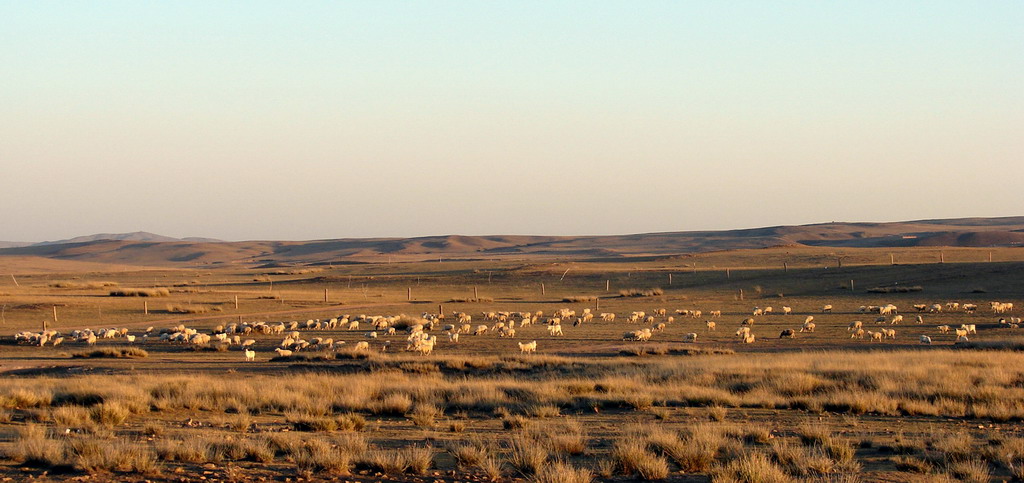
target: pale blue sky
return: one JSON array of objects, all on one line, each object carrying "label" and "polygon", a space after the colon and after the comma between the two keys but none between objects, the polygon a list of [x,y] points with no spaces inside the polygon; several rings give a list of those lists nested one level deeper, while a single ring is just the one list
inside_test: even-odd
[{"label": "pale blue sky", "polygon": [[150,231],[173,236],[207,236],[228,239],[296,239],[443,234],[594,234],[732,228],[831,221],[869,221],[1024,214],[1024,1],[589,2],[46,2],[0,1],[0,240],[38,241],[99,232]]}]

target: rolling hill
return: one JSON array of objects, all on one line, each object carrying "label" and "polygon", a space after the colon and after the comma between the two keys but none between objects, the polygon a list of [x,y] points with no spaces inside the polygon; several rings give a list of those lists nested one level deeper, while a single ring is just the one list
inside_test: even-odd
[{"label": "rolling hill", "polygon": [[468,236],[456,235],[407,238],[377,238],[300,241],[255,241],[227,242],[208,239],[178,239],[142,232],[127,234],[105,234],[31,245],[0,248],[0,257],[29,257],[111,264],[175,267],[222,265],[253,266],[281,264],[302,264],[424,260],[439,258],[501,258],[556,257],[587,259],[679,254],[723,250],[762,248],[774,246],[856,247],[929,247],[946,246],[969,247],[1024,246],[1024,217],[925,220],[887,223],[830,223],[718,231],[674,232],[600,236]]}]

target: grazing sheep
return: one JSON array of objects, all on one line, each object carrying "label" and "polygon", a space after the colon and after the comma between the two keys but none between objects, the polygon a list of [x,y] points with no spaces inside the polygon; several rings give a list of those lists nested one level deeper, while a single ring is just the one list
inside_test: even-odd
[{"label": "grazing sheep", "polygon": [[800,330],[800,332],[814,332],[814,330],[816,326],[817,325],[812,322],[808,322],[803,324]]},{"label": "grazing sheep", "polygon": [[958,338],[961,337],[965,337],[969,334],[968,333],[967,329],[955,329],[955,334]]},{"label": "grazing sheep", "polygon": [[947,334],[951,329],[952,328],[948,325],[939,325],[941,326],[937,326],[937,328],[941,334]]},{"label": "grazing sheep", "polygon": [[890,321],[890,325],[897,325],[904,320],[902,315],[895,315]]},{"label": "grazing sheep", "polygon": [[55,347],[60,346],[64,340],[64,337],[57,337],[52,340],[52,345]]},{"label": "grazing sheep", "polygon": [[256,352],[254,350],[246,349],[244,351],[245,356],[245,360],[248,362],[253,362],[255,359]]},{"label": "grazing sheep", "polygon": [[683,342],[688,342],[695,343],[697,340],[698,334],[696,333],[687,333],[689,334],[685,334],[683,338]]},{"label": "grazing sheep", "polygon": [[781,339],[786,338],[795,339],[795,334],[796,332],[792,329],[784,329],[780,334],[779,338]]},{"label": "grazing sheep", "polygon": [[865,330],[861,328],[857,328],[852,334],[850,339],[855,338],[863,339],[865,334]]},{"label": "grazing sheep", "polygon": [[752,318],[747,318],[741,322],[741,326],[752,326],[755,324],[755,320]]},{"label": "grazing sheep", "polygon": [[485,334],[489,328],[485,325],[478,325],[476,330],[474,331],[474,335],[478,335],[477,336]]},{"label": "grazing sheep", "polygon": [[870,338],[868,339],[871,341],[875,341],[882,342],[883,338],[883,334],[881,332],[867,331],[867,335],[868,334]]},{"label": "grazing sheep", "polygon": [[955,342],[969,342],[969,338],[965,335],[958,335],[957,338]]},{"label": "grazing sheep", "polygon": [[783,306],[782,309],[782,314],[784,315],[788,315],[792,314],[792,308],[788,306]]},{"label": "grazing sheep", "polygon": [[515,329],[511,328],[502,328],[499,332],[499,337],[506,338],[514,338],[516,333]]},{"label": "grazing sheep", "polygon": [[746,344],[754,343],[755,341],[755,335],[753,334],[746,334],[743,339],[742,342]]},{"label": "grazing sheep", "polygon": [[804,322],[805,324],[808,323],[812,322],[814,320],[814,316],[810,316],[810,315],[806,317]]},{"label": "grazing sheep", "polygon": [[448,335],[450,343],[451,342],[457,344],[459,339],[459,335],[458,331],[453,333],[449,333]]},{"label": "grazing sheep", "polygon": [[883,328],[881,331],[885,338],[890,338],[895,340],[896,338],[896,333],[895,329],[888,329]]},{"label": "grazing sheep", "polygon": [[923,324],[924,322],[923,318],[921,315],[917,315],[915,319],[916,323],[919,324]]},{"label": "grazing sheep", "polygon": [[518,342],[519,350],[520,348],[521,353],[535,353],[537,348],[537,341],[535,340],[529,343]]},{"label": "grazing sheep", "polygon": [[291,350],[287,350],[279,348],[277,348],[274,350],[278,353],[278,357],[289,357],[293,355],[293,353]]},{"label": "grazing sheep", "polygon": [[767,316],[773,314],[773,307],[769,306],[762,309],[762,313]]},{"label": "grazing sheep", "polygon": [[963,324],[962,323],[961,328],[967,330],[968,334],[977,334],[976,328],[976,324]]},{"label": "grazing sheep", "polygon": [[924,312],[928,310],[928,305],[924,304],[917,304],[913,305],[913,308],[919,312]]},{"label": "grazing sheep", "polygon": [[920,335],[919,340],[921,344],[930,345],[931,345],[932,341],[930,337],[926,335]]},{"label": "grazing sheep", "polygon": [[716,328],[716,324],[714,321],[708,320],[706,322],[707,331],[714,331]]},{"label": "grazing sheep", "polygon": [[942,305],[940,304],[934,304],[930,306],[929,311],[933,313],[937,313],[942,311]]},{"label": "grazing sheep", "polygon": [[658,324],[654,326],[653,330],[659,332],[660,332],[664,331],[666,327],[666,323],[658,323]]},{"label": "grazing sheep", "polygon": [[831,313],[833,309],[833,306],[830,304],[825,304],[822,309],[822,313]]},{"label": "grazing sheep", "polygon": [[721,310],[715,310],[709,312],[710,317],[721,317],[722,313],[721,314]]},{"label": "grazing sheep", "polygon": [[369,339],[376,339],[378,338],[378,334],[376,331],[372,331],[365,334],[365,337]]},{"label": "grazing sheep", "polygon": [[353,348],[354,351],[368,351],[370,347],[369,342],[365,341],[358,341]]},{"label": "grazing sheep", "polygon": [[852,331],[854,330],[861,329],[862,327],[862,322],[860,321],[852,321],[848,326],[848,331]]},{"label": "grazing sheep", "polygon": [[745,327],[740,327],[735,334],[738,337],[742,339],[750,335],[751,332],[750,327],[744,326]]},{"label": "grazing sheep", "polygon": [[752,315],[755,316],[760,316],[764,314],[763,309],[762,309],[759,307],[755,307],[752,311]]},{"label": "grazing sheep", "polygon": [[878,324],[884,323],[888,320],[887,318],[883,316],[880,316],[875,319],[875,323]]},{"label": "grazing sheep", "polygon": [[968,313],[973,313],[977,310],[978,306],[975,304],[963,304],[962,307],[963,310]]},{"label": "grazing sheep", "polygon": [[561,328],[561,325],[552,325],[548,326],[549,335],[552,336],[562,336],[564,335]]}]

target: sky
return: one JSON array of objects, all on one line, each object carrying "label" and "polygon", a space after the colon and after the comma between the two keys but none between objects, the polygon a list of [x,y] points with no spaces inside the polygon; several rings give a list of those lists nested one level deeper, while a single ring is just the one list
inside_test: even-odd
[{"label": "sky", "polygon": [[1024,1],[647,1],[352,1],[348,2],[66,1],[0,1],[0,241],[43,241],[95,233],[148,231],[176,237],[199,236],[232,240],[500,234],[608,234],[738,228],[837,221],[892,221],[933,218],[1024,215]]}]

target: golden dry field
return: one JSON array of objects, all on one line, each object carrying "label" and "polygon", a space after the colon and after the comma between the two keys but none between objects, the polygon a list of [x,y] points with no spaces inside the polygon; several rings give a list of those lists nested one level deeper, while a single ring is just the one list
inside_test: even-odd
[{"label": "golden dry field", "polygon": [[[222,481],[416,481],[527,480],[565,482],[598,480],[759,481],[1004,481],[1024,478],[1024,332],[1013,324],[1024,310],[1024,250],[1017,248],[842,248],[781,247],[675,256],[617,257],[590,260],[535,256],[429,261],[400,259],[263,268],[223,264],[168,268],[0,256],[0,443],[2,476],[13,480]],[[854,320],[871,332],[895,330],[895,338],[851,337]],[[743,343],[736,332],[749,317],[754,341]],[[235,338],[251,342],[255,360],[250,362]],[[959,343],[955,330],[967,324],[977,329]],[[897,313],[881,315],[867,307],[896,305]],[[286,358],[275,352],[287,336],[293,343]],[[1013,310],[995,314],[991,302],[1013,303]],[[425,342],[409,342],[417,325],[423,325]],[[522,353],[519,346],[534,341],[536,353]],[[515,336],[498,332],[515,322]],[[558,316],[561,336],[548,327]],[[814,331],[799,331],[811,316]]]}]

